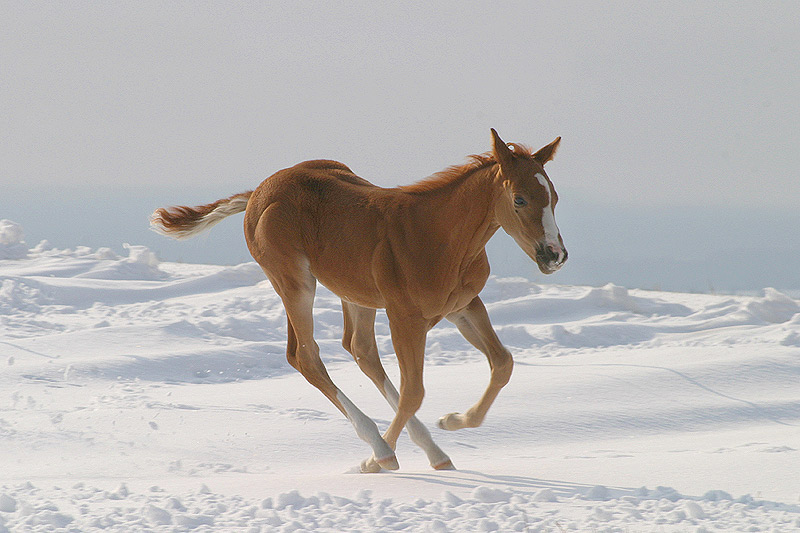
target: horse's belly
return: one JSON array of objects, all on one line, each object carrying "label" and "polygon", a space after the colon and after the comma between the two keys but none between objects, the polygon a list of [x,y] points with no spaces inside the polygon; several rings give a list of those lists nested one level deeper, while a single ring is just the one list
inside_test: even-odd
[{"label": "horse's belly", "polygon": [[318,261],[312,264],[312,273],[320,283],[332,292],[344,300],[360,306],[377,309],[386,307],[382,296],[375,283],[370,271],[360,267],[352,261],[348,262],[337,261],[332,264],[325,264]]}]

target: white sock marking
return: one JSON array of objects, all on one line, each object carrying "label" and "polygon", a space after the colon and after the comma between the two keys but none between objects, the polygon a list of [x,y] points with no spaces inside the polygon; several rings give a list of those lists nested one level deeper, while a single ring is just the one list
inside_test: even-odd
[{"label": "white sock marking", "polygon": [[347,417],[353,425],[358,436],[372,447],[375,457],[381,459],[391,456],[393,452],[386,442],[382,438],[374,421],[361,412],[341,391],[337,391],[337,398],[340,403],[345,409]]},{"label": "white sock marking", "polygon": [[[433,441],[429,431],[416,416],[412,416],[406,424],[406,428],[412,441],[420,447],[427,455],[432,465],[439,465],[450,459]],[[399,394],[390,379],[387,377],[384,382],[384,390],[386,399],[396,412],[399,404]]]}]

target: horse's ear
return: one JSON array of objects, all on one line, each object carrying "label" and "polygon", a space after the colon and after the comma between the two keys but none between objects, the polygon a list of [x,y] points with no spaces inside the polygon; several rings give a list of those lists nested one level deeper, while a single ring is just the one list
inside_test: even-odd
[{"label": "horse's ear", "polygon": [[513,157],[512,153],[508,146],[499,136],[493,127],[491,131],[493,139],[493,154],[498,163],[500,164],[501,168],[509,166]]},{"label": "horse's ear", "polygon": [[559,146],[561,139],[560,135],[552,142],[546,146],[537,151],[532,157],[542,165],[543,165],[552,160]]}]

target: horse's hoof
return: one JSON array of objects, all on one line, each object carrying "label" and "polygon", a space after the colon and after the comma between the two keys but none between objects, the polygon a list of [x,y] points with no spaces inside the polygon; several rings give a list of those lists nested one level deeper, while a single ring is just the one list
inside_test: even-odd
[{"label": "horse's hoof", "polygon": [[382,470],[381,466],[375,461],[373,457],[371,457],[361,462],[360,467],[360,471],[363,473],[377,473]]},{"label": "horse's hoof", "polygon": [[441,417],[437,422],[437,426],[441,429],[453,431],[461,428],[462,426],[458,424],[454,423],[453,419],[460,415],[458,413],[451,413]]},{"label": "horse's hoof", "polygon": [[395,454],[390,456],[376,460],[374,455],[361,462],[360,467],[360,471],[363,473],[377,473],[384,469],[389,470],[396,470],[400,468]]},{"label": "horse's hoof", "polygon": [[393,455],[385,458],[378,459],[377,462],[381,467],[387,470],[399,470],[399,464],[397,460],[396,455]]},{"label": "horse's hoof", "polygon": [[431,466],[436,470],[456,470],[456,469],[451,460],[449,458],[444,461],[435,465]]}]

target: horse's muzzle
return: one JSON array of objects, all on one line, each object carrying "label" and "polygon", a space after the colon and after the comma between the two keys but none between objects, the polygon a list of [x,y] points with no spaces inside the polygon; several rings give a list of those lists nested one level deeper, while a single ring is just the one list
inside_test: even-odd
[{"label": "horse's muzzle", "polygon": [[536,249],[535,258],[541,272],[545,274],[552,274],[561,268],[568,258],[568,252],[563,246],[552,244],[540,244]]}]

